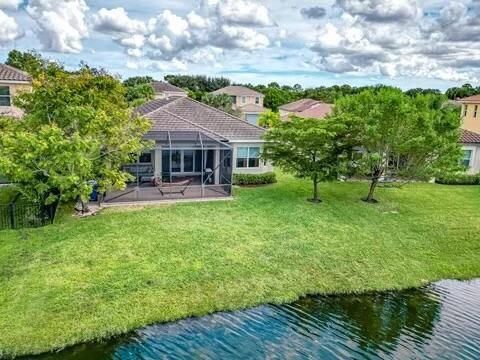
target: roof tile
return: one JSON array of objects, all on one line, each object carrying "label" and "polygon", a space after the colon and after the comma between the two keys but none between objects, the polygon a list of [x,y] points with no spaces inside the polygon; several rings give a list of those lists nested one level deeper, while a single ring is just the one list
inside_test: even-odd
[{"label": "roof tile", "polygon": [[134,113],[135,114],[141,115],[145,115],[152,112],[157,110],[161,107],[165,105],[178,99],[180,98],[178,97],[172,97],[168,98],[161,98],[150,101],[139,106],[135,108]]},{"label": "roof tile", "polygon": [[242,86],[229,86],[222,88],[211,93],[214,94],[226,94],[232,96],[248,96],[263,97],[264,95],[256,91],[246,87]]},{"label": "roof tile", "polygon": [[135,113],[145,116],[153,121],[152,131],[202,131],[211,136],[228,140],[260,140],[265,130],[224,112],[186,97],[177,97],[175,98],[154,100],[141,106],[135,110]]},{"label": "roof tile", "polygon": [[480,144],[480,134],[468,130],[462,129],[461,130],[461,142],[465,144]]},{"label": "roof tile", "polygon": [[4,64],[0,64],[0,81],[12,81],[29,82],[32,80],[30,76],[26,73],[20,70],[8,65]]},{"label": "roof tile", "polygon": [[301,99],[294,102],[280,106],[280,109],[283,110],[293,112],[298,112],[303,111],[312,107],[313,105],[321,103],[321,102],[315,100],[309,99]]},{"label": "roof tile", "polygon": [[166,82],[158,81],[154,81],[153,84],[154,89],[156,93],[159,93],[167,91],[168,92],[177,92],[188,93],[183,89],[178,87],[170,84]]}]

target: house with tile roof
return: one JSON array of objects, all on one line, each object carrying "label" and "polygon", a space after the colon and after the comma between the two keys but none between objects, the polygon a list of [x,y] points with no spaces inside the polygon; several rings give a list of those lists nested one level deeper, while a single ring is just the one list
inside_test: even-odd
[{"label": "house with tile roof", "polygon": [[153,149],[145,152],[139,157],[137,163],[126,165],[124,169],[132,174],[135,180],[128,188],[123,191],[107,194],[103,201],[113,203],[122,202],[160,200],[175,198],[223,198],[232,196],[232,181],[234,173],[261,174],[272,170],[271,165],[260,158],[263,141],[262,137],[266,130],[222,111],[185,96],[172,96],[155,99],[136,108],[133,113],[151,120],[151,128],[144,138],[152,142]]},{"label": "house with tile roof", "polygon": [[476,95],[468,97],[458,100],[461,105],[462,123],[462,128],[476,133],[480,133],[480,95]]},{"label": "house with tile roof", "polygon": [[23,116],[21,110],[15,107],[13,103],[13,99],[15,95],[22,91],[31,91],[32,85],[32,79],[27,73],[8,65],[0,64],[0,115],[19,117]]},{"label": "house with tile roof", "polygon": [[161,98],[178,97],[183,97],[188,96],[188,92],[183,89],[165,82],[161,81],[153,81],[152,85],[154,89],[155,97],[155,99]]},{"label": "house with tile roof", "polygon": [[333,112],[333,105],[310,99],[302,99],[282,106],[279,109],[281,119],[285,121],[289,119],[291,115],[303,118],[312,118],[321,119]]},{"label": "house with tile roof", "polygon": [[462,161],[468,170],[467,171],[472,174],[480,173],[480,134],[467,130],[463,129],[461,131],[461,142],[464,155]]},{"label": "house with tile roof", "polygon": [[456,101],[461,105],[462,131],[462,139],[461,141],[464,153],[463,163],[469,168],[468,173],[480,173],[480,95],[470,96]]},{"label": "house with tile roof", "polygon": [[212,94],[217,95],[224,94],[229,95],[232,99],[232,106],[234,110],[238,110],[241,114],[241,118],[253,125],[257,125],[260,115],[267,110],[264,106],[264,100],[265,96],[263,94],[249,88],[242,86],[228,86],[212,92]]}]

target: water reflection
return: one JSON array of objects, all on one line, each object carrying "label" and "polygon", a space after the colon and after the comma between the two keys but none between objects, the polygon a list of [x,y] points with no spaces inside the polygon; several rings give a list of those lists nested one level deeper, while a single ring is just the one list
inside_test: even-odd
[{"label": "water reflection", "polygon": [[58,354],[47,355],[36,359],[54,360],[65,359],[85,360],[90,359],[187,359],[191,358],[208,359],[290,359],[312,358],[325,359],[348,358],[389,358],[393,359],[424,358],[445,358],[480,359],[480,279],[469,282],[444,281],[423,289],[394,293],[336,297],[307,297],[291,305],[277,306],[264,306],[241,312],[216,314],[199,319],[189,319],[170,324],[151,326],[106,343],[81,345]]}]

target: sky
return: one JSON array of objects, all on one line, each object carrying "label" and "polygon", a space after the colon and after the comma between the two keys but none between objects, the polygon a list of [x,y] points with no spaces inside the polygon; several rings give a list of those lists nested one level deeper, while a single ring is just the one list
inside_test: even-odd
[{"label": "sky", "polygon": [[387,84],[407,89],[416,87],[445,89],[468,82],[475,86],[480,85],[480,0],[243,0],[0,0],[0,61],[4,61],[9,51],[15,48],[21,50],[35,49],[48,58],[61,62],[68,68],[75,68],[82,60],[95,67],[102,67],[124,78],[139,75],[149,75],[160,80],[167,74],[197,74],[228,77],[235,82],[261,84],[272,82],[309,87],[348,84],[353,86]]}]

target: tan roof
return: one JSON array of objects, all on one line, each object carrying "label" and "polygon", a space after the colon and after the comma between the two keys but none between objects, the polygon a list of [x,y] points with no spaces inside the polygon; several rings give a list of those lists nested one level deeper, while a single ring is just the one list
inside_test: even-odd
[{"label": "tan roof", "polygon": [[267,109],[262,106],[255,104],[245,104],[247,105],[237,107],[239,110],[244,113],[262,113],[266,111]]},{"label": "tan roof", "polygon": [[141,115],[145,115],[159,109],[161,107],[168,104],[169,103],[178,99],[178,97],[172,97],[168,98],[162,98],[153,100],[143,104],[135,108],[134,113]]},{"label": "tan roof", "polygon": [[229,86],[222,88],[211,93],[214,94],[226,94],[232,96],[248,96],[263,97],[264,95],[256,91],[246,87],[240,86]]},{"label": "tan roof", "polygon": [[461,142],[465,144],[480,144],[480,134],[467,130],[463,129],[461,131]]},{"label": "tan roof", "polygon": [[289,114],[282,117],[283,120],[287,120],[291,114],[303,118],[312,118],[321,119],[332,113],[333,109],[333,105],[310,99],[302,99],[286,105],[280,107],[281,110],[289,112]]},{"label": "tan roof", "polygon": [[457,100],[461,103],[480,103],[480,95],[476,95],[472,96],[460,99],[461,100]]},{"label": "tan roof", "polygon": [[260,140],[265,132],[265,129],[259,127],[251,124],[241,119],[187,97],[172,97],[168,99],[158,99],[147,103],[137,108],[135,112],[148,118],[153,121],[151,132],[168,131],[201,131],[212,137],[217,139],[234,140]]},{"label": "tan roof", "polygon": [[294,102],[289,103],[281,106],[280,107],[279,109],[286,111],[293,112],[300,112],[310,108],[314,105],[316,104],[320,104],[321,102],[315,100],[309,99],[301,99]]},{"label": "tan roof", "polygon": [[315,106],[309,109],[305,110],[301,112],[295,113],[297,116],[305,118],[315,118],[320,119],[325,117],[333,112],[333,105],[331,104],[326,104],[322,103]]},{"label": "tan roof", "polygon": [[0,81],[14,81],[27,82],[31,82],[31,77],[27,73],[20,70],[11,66],[4,64],[0,64]]},{"label": "tan roof", "polygon": [[158,81],[154,81],[153,84],[152,84],[156,93],[167,92],[176,92],[187,93],[186,91],[181,88],[178,87],[170,84],[166,82]]}]

